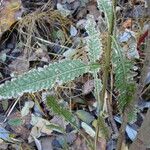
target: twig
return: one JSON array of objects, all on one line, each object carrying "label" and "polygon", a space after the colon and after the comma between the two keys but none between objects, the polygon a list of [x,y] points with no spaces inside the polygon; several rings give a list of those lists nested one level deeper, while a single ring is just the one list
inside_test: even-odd
[{"label": "twig", "polygon": [[127,115],[127,109],[126,108],[128,107],[126,107],[124,113],[123,112],[123,117],[122,124],[119,130],[119,134],[117,143],[117,147],[116,150],[121,150],[124,139],[125,131],[128,120],[128,115],[127,117],[128,113]]},{"label": "twig", "polygon": [[9,116],[12,112],[14,108],[20,99],[20,98],[19,96],[9,111],[4,121],[3,122],[3,123],[6,122]]},{"label": "twig", "polygon": [[21,33],[35,38],[40,41],[45,43],[46,44],[53,46],[59,46],[61,48],[68,49],[66,50],[71,49],[69,47],[65,46],[55,43],[48,41],[43,39],[29,34],[22,31]]},{"label": "twig", "polygon": [[109,116],[109,120],[111,124],[112,128],[112,130],[113,130],[116,137],[119,135],[119,132],[116,124],[113,118],[112,109],[109,99],[107,98],[106,100],[108,112]]},{"label": "twig", "polygon": [[113,112],[112,109],[112,104],[113,90],[113,70],[112,72],[113,69],[112,67],[111,73],[110,77],[111,75],[111,80],[110,87],[111,85],[110,89],[109,100],[107,97],[106,102],[109,116],[109,120],[111,124],[112,128],[113,132],[114,130],[115,137],[118,137],[119,133],[117,126],[114,120],[112,112]]}]

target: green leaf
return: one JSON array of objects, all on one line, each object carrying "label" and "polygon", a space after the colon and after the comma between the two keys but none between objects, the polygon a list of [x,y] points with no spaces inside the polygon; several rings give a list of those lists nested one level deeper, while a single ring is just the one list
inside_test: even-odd
[{"label": "green leaf", "polygon": [[55,98],[52,96],[48,96],[47,99],[47,106],[56,114],[57,114],[61,116],[65,118],[64,119],[74,126],[78,128],[78,126],[76,120],[76,119],[73,114],[66,109],[61,107],[57,102]]},{"label": "green leaf", "polygon": [[133,71],[130,71],[133,69],[134,63],[130,60],[124,55],[122,53],[122,49],[120,45],[117,42],[113,36],[114,45],[113,46],[113,62],[115,77],[115,87],[118,92],[119,90],[118,102],[120,110],[123,111],[126,106],[132,101],[134,95],[133,93],[135,92],[136,86],[135,82],[133,78],[134,76]]},{"label": "green leaf", "polygon": [[46,125],[47,128],[61,133],[65,133],[65,130],[63,128],[56,124],[51,123],[48,125]]},{"label": "green leaf", "polygon": [[96,133],[95,132],[92,127],[87,124],[84,122],[83,123],[82,121],[81,126],[85,131],[87,133],[92,137],[94,138]]},{"label": "green leaf", "polygon": [[30,71],[29,72],[19,76],[16,78],[10,81],[5,82],[4,84],[0,85],[0,99],[4,99],[9,98],[20,96],[24,93],[27,92],[31,93],[32,92],[41,91],[39,90],[51,88],[56,84],[54,83],[62,84],[69,81],[73,80],[74,78],[79,76],[89,71],[90,67],[90,65],[87,65],[82,62],[78,60],[66,60],[61,62],[52,64],[43,68],[34,69]]},{"label": "green leaf", "polygon": [[94,27],[96,27],[96,23],[93,16],[91,15],[89,15],[88,18],[86,27],[85,27],[88,34],[87,41],[87,49],[89,58],[91,63],[95,63],[100,58],[102,54],[102,45],[100,36],[100,32]]},{"label": "green leaf", "polygon": [[133,109],[130,110],[130,112],[128,112],[128,122],[131,123],[135,123],[133,122],[137,121],[137,116],[138,110],[135,106],[131,108]]},{"label": "green leaf", "polygon": [[98,79],[98,73],[100,69],[100,64],[96,63],[96,61],[100,59],[102,56],[103,51],[102,48],[102,44],[99,30],[94,27],[96,27],[96,23],[94,19],[94,17],[89,15],[87,23],[86,28],[88,35],[87,43],[87,47],[89,58],[91,63],[96,64],[92,66],[94,68],[91,68],[92,73],[94,78],[94,93],[95,97],[98,102],[98,111],[99,111],[101,103],[100,100],[100,93],[102,88],[101,79]]},{"label": "green leaf", "polygon": [[108,28],[110,24],[112,19],[112,9],[113,9],[112,5],[112,1],[110,0],[97,0],[97,2],[99,10],[104,12],[108,26]]},{"label": "green leaf", "polygon": [[88,124],[89,124],[96,118],[93,116],[88,112],[83,110],[79,110],[75,112],[77,113],[76,114],[78,117],[80,119],[84,122]]},{"label": "green leaf", "polygon": [[8,122],[9,125],[14,126],[19,126],[23,124],[23,122],[20,118],[16,118],[14,119],[10,119]]},{"label": "green leaf", "polygon": [[[67,121],[76,129],[79,131],[80,131],[80,129],[77,121],[75,117],[71,112],[66,109],[61,107],[57,102],[55,98],[52,96],[48,96],[47,99],[47,105],[49,108],[50,109],[56,114],[60,115],[61,116]],[[85,137],[82,133],[81,131],[81,133],[79,132],[85,139],[89,146],[89,147],[93,147],[91,144],[91,140]]]}]

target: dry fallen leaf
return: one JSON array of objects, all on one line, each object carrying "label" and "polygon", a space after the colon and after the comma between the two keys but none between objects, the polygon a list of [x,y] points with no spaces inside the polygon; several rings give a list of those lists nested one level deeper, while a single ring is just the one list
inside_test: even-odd
[{"label": "dry fallen leaf", "polygon": [[99,138],[97,144],[97,149],[100,150],[106,150],[106,140],[103,138]]},{"label": "dry fallen leaf", "polygon": [[[52,130],[46,127],[51,124],[50,123],[50,122],[40,117],[36,116],[32,114],[31,122],[30,122],[34,127],[38,128],[38,130],[42,133],[44,133],[48,135],[51,135]],[[35,137],[37,136],[31,135]]]},{"label": "dry fallen leaf", "polygon": [[17,11],[19,11],[21,4],[20,0],[5,0],[7,1],[3,1],[3,7],[1,8],[0,19],[0,34],[8,29],[16,20],[17,19],[15,15],[16,15]]},{"label": "dry fallen leaf", "polygon": [[45,150],[49,150],[53,149],[52,144],[52,140],[53,142],[54,137],[50,136],[52,137],[41,137],[40,141],[41,140],[42,149]]},{"label": "dry fallen leaf", "polygon": [[29,69],[29,61],[28,54],[28,50],[24,50],[20,56],[19,56],[8,65],[8,69],[11,70],[11,73],[14,74],[18,75],[28,71]]},{"label": "dry fallen leaf", "polygon": [[21,111],[21,113],[22,117],[26,116],[30,111],[30,109],[34,106],[34,102],[32,101],[26,101],[24,106]]},{"label": "dry fallen leaf", "polygon": [[89,149],[87,144],[85,140],[85,139],[82,138],[78,136],[78,137],[72,146],[72,150],[88,150]]},{"label": "dry fallen leaf", "polygon": [[89,14],[94,16],[94,18],[95,20],[99,18],[100,14],[100,10],[97,9],[97,7],[96,3],[92,2],[90,2],[87,6],[87,11],[89,11]]},{"label": "dry fallen leaf", "polygon": [[15,121],[16,119],[16,121],[20,119],[22,122],[19,126],[19,124],[15,126],[11,125],[10,126],[10,127],[16,134],[20,136],[24,139],[27,139],[30,133],[30,132],[26,127],[28,124],[29,126],[30,119],[30,115],[26,115],[25,117],[22,117],[20,112],[16,112],[12,114],[8,117],[8,119],[9,121],[14,120]]},{"label": "dry fallen leaf", "polygon": [[87,94],[91,92],[93,90],[94,86],[94,80],[88,80],[88,81],[84,83],[83,88],[83,94]]},{"label": "dry fallen leaf", "polygon": [[127,28],[131,28],[132,24],[132,19],[130,18],[128,19],[124,22],[122,26],[124,26],[122,27],[126,29]]},{"label": "dry fallen leaf", "polygon": [[122,145],[121,150],[128,150],[128,147],[123,141]]},{"label": "dry fallen leaf", "polygon": [[90,135],[90,136],[94,138],[96,134],[94,130],[91,128],[93,127],[91,127],[87,124],[84,122],[83,123],[82,121],[81,126],[85,131],[86,133]]},{"label": "dry fallen leaf", "polygon": [[50,124],[51,123],[58,125],[63,128],[66,128],[67,122],[60,116],[56,115],[50,120]]}]

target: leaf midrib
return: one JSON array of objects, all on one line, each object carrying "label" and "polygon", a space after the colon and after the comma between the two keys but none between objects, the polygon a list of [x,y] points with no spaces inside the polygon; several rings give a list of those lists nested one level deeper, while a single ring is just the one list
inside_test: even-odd
[{"label": "leaf midrib", "polygon": [[[74,68],[71,70],[61,73],[58,75],[48,76],[50,77],[42,79],[41,80],[37,80],[29,84],[25,84],[16,86],[14,87],[18,89],[20,86],[26,87],[27,86],[33,85],[39,83],[43,81],[44,82],[49,79],[52,78],[54,78],[56,76],[55,81],[52,83],[55,83],[57,78],[59,78],[61,76],[69,73],[74,72],[81,69],[86,68],[87,68],[91,65],[87,64],[89,65],[84,64],[84,66],[80,67]],[[24,93],[23,92],[25,89],[20,92],[20,93]],[[34,92],[34,90],[30,90],[33,92]],[[44,70],[40,71],[43,72],[44,72]],[[44,88],[42,89],[46,89],[48,88]],[[79,76],[78,74],[76,77]],[[16,78],[14,81],[17,80]],[[41,90],[41,88],[38,89]],[[83,64],[82,61],[81,63]],[[51,71],[53,71],[52,69]],[[4,91],[3,93],[5,93]]]}]

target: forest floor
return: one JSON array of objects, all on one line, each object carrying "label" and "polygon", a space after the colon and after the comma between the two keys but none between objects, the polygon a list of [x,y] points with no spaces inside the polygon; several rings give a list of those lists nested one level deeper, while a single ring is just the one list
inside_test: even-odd
[{"label": "forest floor", "polygon": [[[1,84],[33,69],[57,62],[63,59],[80,59],[88,63],[88,59],[85,42],[84,41],[88,35],[85,29],[88,16],[93,14],[96,26],[100,30],[103,45],[107,40],[107,34],[106,19],[103,11],[98,9],[96,0],[33,0],[0,0],[0,84]],[[96,135],[97,111],[97,101],[94,95],[94,82],[91,74],[87,73],[66,84],[59,85],[49,90],[45,90],[31,94],[27,93],[17,99],[13,98],[5,100],[0,100],[0,150],[57,150],[65,149],[76,150],[89,150],[86,139],[90,139],[94,142],[94,136]],[[150,104],[150,65],[146,69],[146,78],[142,77],[142,70],[144,65],[145,59],[150,60],[149,54],[145,52],[149,47],[149,21],[150,8],[149,0],[118,0],[116,10],[116,32],[120,43],[123,48],[123,53],[128,56],[128,49],[133,43],[130,39],[134,39],[134,51],[131,57],[136,57],[135,81],[139,82],[141,78],[144,78],[144,85],[141,90],[135,107],[137,112],[134,121],[128,123],[125,130],[125,141],[122,150],[134,149],[137,150],[146,150],[150,149],[150,120],[148,116],[150,114],[149,110]],[[99,134],[97,150],[114,150],[117,146],[117,138],[119,133],[119,129],[122,123],[122,115],[119,110],[117,101],[118,91],[112,90],[110,85],[111,81],[107,85],[106,100],[111,91],[112,95],[112,101],[111,105],[105,104],[104,118],[105,124],[108,130],[108,139],[104,138],[103,133]],[[53,112],[46,104],[46,96],[52,96],[63,108],[67,108],[76,118],[78,122],[80,130],[75,129],[60,115]],[[100,75],[104,73],[101,71]]]}]

